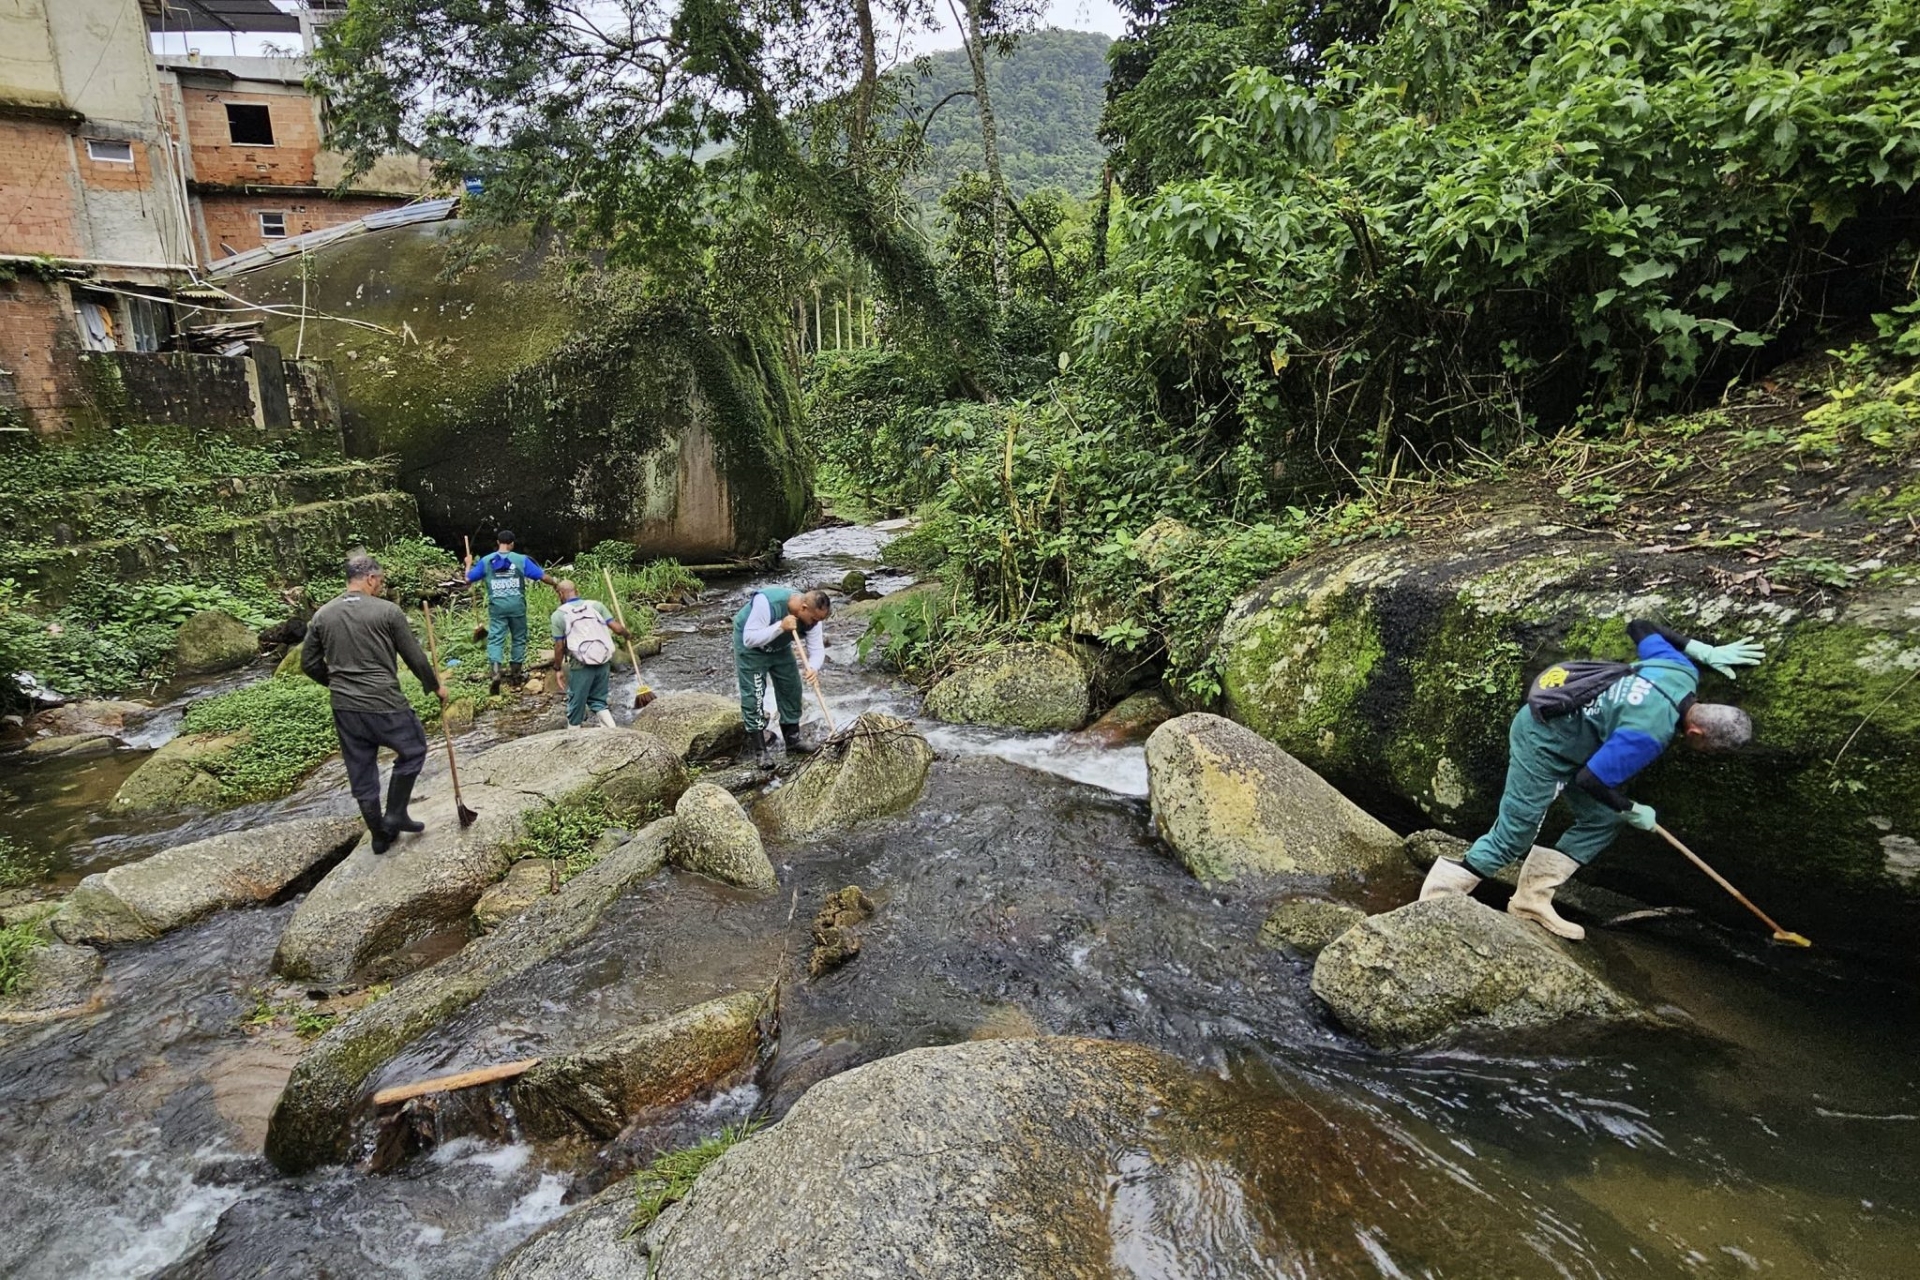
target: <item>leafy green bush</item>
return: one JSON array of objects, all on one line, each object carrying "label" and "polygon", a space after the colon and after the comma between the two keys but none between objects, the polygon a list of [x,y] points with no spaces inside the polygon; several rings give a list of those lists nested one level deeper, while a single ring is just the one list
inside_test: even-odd
[{"label": "leafy green bush", "polygon": [[0,996],[10,995],[16,989],[29,971],[33,952],[45,944],[46,939],[37,921],[25,921],[0,929]]},{"label": "leafy green bush", "polygon": [[29,849],[7,836],[0,835],[0,889],[19,888],[37,883],[48,875],[51,859],[47,854]]},{"label": "leafy green bush", "polygon": [[441,583],[463,575],[458,557],[427,538],[399,539],[371,551],[386,573],[387,594],[404,608],[415,609],[436,592]]}]

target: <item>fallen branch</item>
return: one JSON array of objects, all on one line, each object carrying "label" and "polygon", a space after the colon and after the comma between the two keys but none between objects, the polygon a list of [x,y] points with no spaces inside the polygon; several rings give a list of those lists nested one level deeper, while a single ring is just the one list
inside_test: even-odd
[{"label": "fallen branch", "polygon": [[532,1058],[453,1074],[380,1090],[375,1093],[373,1100],[376,1107],[390,1106],[429,1094],[459,1090],[517,1077],[538,1065],[543,1059]]}]

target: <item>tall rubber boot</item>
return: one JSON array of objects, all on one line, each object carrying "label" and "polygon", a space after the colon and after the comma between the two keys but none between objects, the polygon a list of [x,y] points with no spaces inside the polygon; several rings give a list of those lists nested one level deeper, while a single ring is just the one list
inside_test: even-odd
[{"label": "tall rubber boot", "polygon": [[1585,928],[1561,917],[1553,906],[1554,892],[1580,869],[1579,863],[1555,849],[1535,845],[1521,868],[1518,885],[1506,908],[1509,913],[1537,924],[1556,936],[1577,941],[1585,937]]},{"label": "tall rubber boot", "polygon": [[600,726],[610,729],[616,728],[617,724],[610,710],[604,709],[594,713],[594,719]]},{"label": "tall rubber boot", "polygon": [[525,685],[526,681],[522,662],[514,662],[510,664],[509,677],[509,682],[512,688],[519,690]]},{"label": "tall rubber boot", "polygon": [[1426,901],[1446,897],[1469,895],[1482,879],[1461,862],[1442,857],[1434,861],[1423,883],[1418,901]]},{"label": "tall rubber boot", "polygon": [[390,779],[387,797],[384,824],[390,835],[402,833],[419,833],[425,830],[425,824],[412,818],[408,810],[417,775],[402,775],[395,773]]},{"label": "tall rubber boot", "polygon": [[490,675],[489,684],[489,696],[500,696],[502,682],[502,670],[499,663],[489,663],[489,670]]},{"label": "tall rubber boot", "polygon": [[749,730],[748,735],[752,742],[755,767],[762,769],[771,769],[775,766],[771,750],[771,731],[764,729],[757,731]]},{"label": "tall rubber boot", "polygon": [[813,754],[817,748],[806,743],[802,739],[799,725],[782,723],[781,734],[787,754],[791,756],[805,756]]},{"label": "tall rubber boot", "polygon": [[372,849],[375,854],[385,854],[391,847],[393,840],[387,829],[379,801],[375,800],[360,800],[359,807],[370,834]]}]

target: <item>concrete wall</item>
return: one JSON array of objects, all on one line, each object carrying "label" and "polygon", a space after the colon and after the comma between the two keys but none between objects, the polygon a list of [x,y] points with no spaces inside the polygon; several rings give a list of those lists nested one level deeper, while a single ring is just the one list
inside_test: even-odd
[{"label": "concrete wall", "polygon": [[[246,81],[223,84],[180,71],[185,134],[192,162],[192,177],[195,183],[220,186],[257,185],[312,185],[315,180],[315,157],[321,148],[321,128],[314,101],[300,87],[257,81]],[[274,141],[272,146],[235,144],[231,139],[226,108],[228,104],[265,105],[270,117]]]}]

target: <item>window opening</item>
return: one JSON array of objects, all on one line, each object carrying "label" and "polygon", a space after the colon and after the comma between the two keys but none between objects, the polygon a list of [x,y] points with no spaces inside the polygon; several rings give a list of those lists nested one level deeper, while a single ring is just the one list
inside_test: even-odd
[{"label": "window opening", "polygon": [[225,108],[227,116],[231,141],[236,145],[251,146],[274,146],[274,138],[268,106],[261,104],[228,103]]},{"label": "window opening", "polygon": [[111,351],[117,349],[117,327],[114,312],[114,297],[107,294],[76,291],[78,317],[84,346],[92,351]]},{"label": "window opening", "polygon": [[126,298],[134,351],[140,352],[157,352],[163,349],[172,335],[172,311],[169,304],[158,299],[135,296]]},{"label": "window opening", "polygon": [[132,165],[134,161],[131,143],[127,141],[90,138],[86,140],[89,159],[98,162]]},{"label": "window opening", "polygon": [[260,224],[260,232],[263,238],[284,238],[287,234],[285,222],[285,214],[281,212],[263,212],[258,215]]}]

